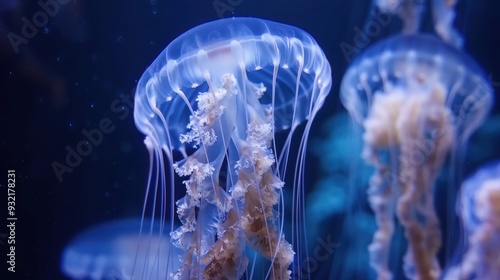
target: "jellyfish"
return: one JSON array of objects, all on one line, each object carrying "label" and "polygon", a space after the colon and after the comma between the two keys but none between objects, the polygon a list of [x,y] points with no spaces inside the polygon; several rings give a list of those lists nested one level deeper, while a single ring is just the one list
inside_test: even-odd
[{"label": "jellyfish", "polygon": [[[244,252],[248,247],[257,255],[271,261],[267,274],[257,278],[289,279],[291,274],[289,268],[295,253],[291,244],[299,244],[304,232],[303,213],[304,166],[305,150],[312,120],[322,105],[331,87],[331,69],[323,51],[309,34],[295,27],[256,18],[232,18],[210,22],[191,29],[172,41],[145,72],[139,82],[135,99],[135,122],[139,130],[146,135],[145,142],[151,156],[151,164],[148,189],[161,197],[147,205],[159,206],[163,218],[168,209],[166,194],[170,195],[170,215],[174,221],[174,206],[181,226],[171,231],[172,243],[183,251],[179,269],[171,275],[175,279],[237,279],[243,276],[251,262]],[[292,180],[295,229],[290,243],[285,237],[283,229],[283,188],[288,170],[293,170]],[[185,194],[173,204],[177,185],[185,186]],[[252,278],[252,270],[248,270],[247,278]]]},{"label": "jellyfish", "polygon": [[483,167],[462,184],[460,199],[457,204],[457,211],[462,220],[467,238],[468,249],[465,253],[461,263],[451,268],[445,275],[445,279],[467,280],[472,279],[481,279],[490,280],[497,279],[500,274],[500,252],[498,249],[500,246],[500,162],[496,161]]},{"label": "jellyfish", "polygon": [[[381,12],[385,13],[396,14],[403,22],[403,28],[402,32],[405,34],[414,34],[420,31],[421,24],[426,1],[424,0],[374,0],[374,4]],[[463,39],[461,35],[453,26],[455,15],[455,11],[454,10],[458,0],[432,0],[430,6],[432,13],[432,18],[434,30],[444,41],[458,48],[462,47],[463,43]]]},{"label": "jellyfish", "polygon": [[[64,250],[61,259],[61,270],[64,274],[72,279],[159,279],[164,279],[181,264],[173,256],[179,253],[172,246],[169,240],[168,232],[162,228],[162,222],[158,220],[149,222],[145,221],[152,228],[148,228],[148,234],[140,234],[141,218],[126,218],[94,226],[75,237]],[[132,277],[133,272],[137,277]]]},{"label": "jellyfish", "polygon": [[389,252],[395,225],[395,216],[404,229],[408,247],[404,260],[403,271],[409,279],[437,279],[441,273],[436,257],[441,245],[440,224],[434,208],[434,183],[448,154],[452,161],[460,159],[469,136],[483,121],[492,104],[492,91],[482,70],[472,58],[432,35],[421,34],[415,35],[403,34],[391,37],[371,47],[348,67],[341,85],[341,101],[357,124],[361,124],[363,131],[363,146],[362,157],[364,161],[375,168],[367,189],[369,204],[374,212],[378,228],[369,247],[370,263],[380,279],[391,279],[392,274],[389,265]]}]

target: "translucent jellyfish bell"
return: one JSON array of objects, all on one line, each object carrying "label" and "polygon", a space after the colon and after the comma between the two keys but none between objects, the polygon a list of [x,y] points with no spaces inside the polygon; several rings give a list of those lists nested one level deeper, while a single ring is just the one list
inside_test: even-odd
[{"label": "translucent jellyfish bell", "polygon": [[61,260],[61,269],[64,274],[72,279],[93,279],[97,280],[104,279],[164,279],[180,265],[176,255],[180,253],[179,250],[173,249],[166,231],[158,220],[153,223],[148,222],[148,232],[140,235],[141,219],[135,218],[129,218],[101,224],[86,230],[73,239],[64,250]]},{"label": "translucent jellyfish bell", "polygon": [[435,258],[441,244],[441,237],[438,220],[433,205],[433,185],[447,154],[451,151],[453,160],[462,151],[469,136],[481,123],[492,105],[492,90],[478,65],[468,56],[431,35],[399,35],[380,42],[369,49],[350,65],[343,79],[341,87],[341,101],[357,123],[362,125],[364,130],[363,139],[364,144],[363,157],[365,161],[376,168],[368,190],[369,202],[376,215],[378,229],[370,246],[371,264],[381,279],[388,279],[392,276],[388,265],[391,240],[394,229],[393,219],[396,214],[405,231],[409,246],[405,259],[405,273],[408,278],[436,279],[441,271]]},{"label": "translucent jellyfish bell", "polygon": [[457,209],[465,228],[467,249],[462,260],[457,264],[448,270],[444,279],[451,280],[458,280],[479,279],[492,280],[497,279],[500,274],[500,252],[498,249],[500,246],[500,163],[498,161],[483,167],[463,183],[460,198]]},{"label": "translucent jellyfish bell", "polygon": [[[175,174],[185,178],[186,195],[176,202],[177,215],[183,225],[171,233],[174,244],[185,251],[182,257],[183,264],[173,277],[177,279],[218,278],[236,279],[242,276],[249,262],[244,253],[245,245],[272,262],[268,274],[274,279],[288,279],[290,274],[288,268],[293,258],[292,246],[285,240],[281,225],[277,227],[276,220],[282,221],[283,209],[280,214],[274,210],[279,203],[294,132],[299,124],[305,122],[295,165],[294,188],[296,206],[301,208],[305,149],[312,119],[320,108],[331,87],[331,70],[323,51],[309,34],[295,27],[254,18],[232,18],[207,23],[191,29],[170,43],[146,71],[139,82],[135,102],[135,119],[137,127],[146,135],[146,144],[156,159],[151,159],[159,171],[156,178],[149,180],[154,188],[168,188],[174,198]],[[289,129],[288,136],[281,147],[276,144],[274,133]],[[293,208],[294,215],[300,215],[301,210]],[[161,196],[161,204],[167,203]]]}]

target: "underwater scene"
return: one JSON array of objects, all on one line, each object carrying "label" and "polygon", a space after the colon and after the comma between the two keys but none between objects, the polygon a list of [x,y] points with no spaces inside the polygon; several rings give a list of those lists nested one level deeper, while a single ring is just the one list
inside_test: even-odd
[{"label": "underwater scene", "polygon": [[269,0],[183,0],[86,1],[80,0],[0,0],[1,162],[4,178],[0,180],[2,224],[0,228],[1,268],[0,279],[274,279],[337,279],[500,280],[500,104],[496,95],[500,88],[500,1],[488,0]]}]

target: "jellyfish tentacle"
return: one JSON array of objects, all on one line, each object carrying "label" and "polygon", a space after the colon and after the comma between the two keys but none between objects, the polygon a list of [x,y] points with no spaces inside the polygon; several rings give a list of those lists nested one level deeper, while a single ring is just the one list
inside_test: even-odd
[{"label": "jellyfish tentacle", "polygon": [[[406,111],[411,113],[401,117],[398,130],[401,143],[401,172],[402,194],[398,204],[398,217],[405,229],[410,248],[405,259],[408,277],[417,276],[423,279],[435,279],[440,275],[440,270],[435,259],[438,250],[441,244],[440,230],[434,208],[428,206],[433,194],[433,183],[438,174],[444,157],[451,147],[452,140],[449,135],[453,134],[450,118],[450,112],[444,105],[444,91],[438,88],[433,91],[427,100],[408,100]],[[434,146],[433,150],[420,148],[429,136],[431,141]],[[448,137],[435,138],[435,135],[427,136],[434,129],[440,131],[442,136]],[[423,221],[419,221],[419,217],[424,217]],[[420,153],[415,156],[415,150]]]},{"label": "jellyfish tentacle", "polygon": [[[417,34],[420,30],[423,12],[426,2],[425,0],[374,0],[376,5],[382,13],[396,14],[403,22],[402,34]],[[460,49],[463,45],[464,41],[463,37],[453,26],[454,20],[456,15],[454,9],[458,1],[459,0],[431,0],[431,8],[435,32],[446,42],[455,47]]]},{"label": "jellyfish tentacle", "polygon": [[248,265],[248,260],[243,251],[244,248],[241,228],[239,214],[235,206],[229,210],[225,219],[221,226],[218,234],[219,238],[212,247],[208,253],[203,256],[202,263],[207,265],[206,266],[203,272],[203,279],[239,279]]},{"label": "jellyfish tentacle", "polygon": [[248,245],[264,257],[272,261],[271,279],[290,279],[291,272],[288,268],[292,262],[294,253],[290,244],[285,240],[284,236],[275,224],[277,218],[273,207],[278,204],[280,194],[279,193],[284,184],[274,173],[272,168],[275,162],[274,154],[271,148],[274,130],[269,115],[263,117],[255,111],[252,106],[248,106],[247,110],[249,117],[249,122],[246,139],[239,139],[237,144],[241,157],[237,164],[236,168],[238,175],[238,180],[232,192],[234,198],[242,201],[244,205],[242,213],[242,226]]},{"label": "jellyfish tentacle", "polygon": [[[451,113],[445,106],[444,90],[438,87],[429,94],[418,92],[403,92],[397,89],[391,89],[383,95],[376,95],[369,116],[364,122],[365,158],[368,162],[377,167],[377,171],[372,178],[369,191],[370,203],[375,212],[379,229],[374,236],[374,241],[371,246],[372,257],[376,262],[372,263],[381,278],[389,276],[383,257],[387,258],[390,236],[392,232],[391,213],[387,211],[391,204],[391,196],[395,195],[382,180],[384,168],[373,154],[378,149],[390,149],[392,144],[397,146],[400,153],[395,162],[389,164],[396,164],[398,175],[390,184],[398,187],[397,216],[400,222],[404,226],[409,244],[409,250],[405,259],[406,263],[406,273],[408,278],[437,279],[440,271],[435,258],[441,243],[438,219],[432,204],[433,183],[439,171],[445,156],[453,144],[453,128],[451,124]],[[421,148],[429,141],[427,148]]]},{"label": "jellyfish tentacle", "polygon": [[392,206],[393,202],[393,193],[391,184],[387,179],[387,166],[380,162],[379,158],[372,153],[370,156],[366,155],[365,160],[376,166],[376,170],[370,180],[370,185],[368,191],[369,203],[374,212],[377,225],[377,231],[373,234],[373,239],[368,249],[371,256],[370,263],[377,273],[377,279],[382,280],[387,280],[392,279],[392,274],[389,268],[389,254],[391,241],[394,231],[394,210]]},{"label": "jellyfish tentacle", "polygon": [[383,12],[388,12],[393,13],[399,9],[405,0],[375,0],[375,2],[378,8]]},{"label": "jellyfish tentacle", "polygon": [[432,0],[434,27],[436,32],[443,40],[456,47],[459,48],[463,47],[464,39],[457,30],[453,28],[453,25],[455,17],[455,13],[454,9],[458,1],[459,0]]},{"label": "jellyfish tentacle", "polygon": [[398,15],[403,22],[403,28],[402,33],[409,34],[416,34],[420,29],[420,28],[424,6],[424,0],[406,0],[401,6],[398,11]]},{"label": "jellyfish tentacle", "polygon": [[375,3],[381,12],[386,13],[394,14],[398,16],[403,22],[403,28],[402,33],[409,34],[415,34],[420,30],[421,19],[423,11],[424,5],[424,0],[375,0]]},{"label": "jellyfish tentacle", "polygon": [[[199,267],[203,270],[203,275],[209,279],[218,279],[223,276],[238,279],[244,271],[240,266],[246,267],[248,261],[243,254],[243,236],[249,245],[263,256],[273,262],[272,279],[289,279],[291,273],[288,269],[294,254],[291,246],[274,224],[276,218],[274,207],[278,202],[279,195],[278,191],[284,184],[273,172],[274,154],[270,148],[273,137],[273,126],[269,115],[266,116],[265,110],[257,110],[252,105],[261,94],[262,88],[256,91],[255,96],[247,95],[246,99],[234,97],[238,100],[230,106],[240,111],[243,105],[248,116],[246,139],[242,139],[235,135],[231,136],[239,151],[240,157],[235,166],[238,174],[238,181],[230,191],[231,196],[210,179],[221,169],[218,165],[226,154],[226,147],[222,149],[217,148],[219,158],[207,164],[206,154],[212,155],[212,145],[216,145],[220,131],[207,124],[211,124],[224,113],[216,110],[224,110],[228,104],[224,102],[225,94],[235,95],[228,83],[235,84],[233,75],[224,76],[224,90],[200,94],[198,98],[198,109],[194,113],[188,126],[191,130],[181,136],[181,142],[193,143],[206,148],[200,149],[183,161],[175,164],[174,168],[179,176],[192,176],[184,182],[187,191],[186,196],[177,203],[177,210],[182,226],[171,235],[176,245],[186,250],[184,265],[175,276],[176,279],[186,279],[197,278],[201,272],[192,268]],[[196,225],[202,215],[196,213],[196,208],[207,210],[207,204],[215,205],[220,218],[215,222],[219,232],[217,241],[213,244],[206,244],[199,241],[204,234],[200,232],[203,227]],[[243,206],[240,216],[233,202],[238,200]],[[210,198],[212,195],[216,197],[224,197],[225,204]],[[206,246],[206,250],[200,249]]]},{"label": "jellyfish tentacle", "polygon": [[[229,194],[219,186],[219,182],[214,180],[214,174],[219,174],[221,166],[227,150],[225,145],[230,137],[234,123],[235,81],[234,77],[225,75],[222,79],[222,87],[198,95],[198,108],[191,116],[188,126],[190,130],[185,134],[180,135],[180,141],[184,143],[191,143],[196,146],[200,145],[204,149],[199,149],[186,159],[173,165],[178,176],[190,176],[190,179],[184,181],[187,190],[186,196],[177,202],[177,212],[182,223],[181,227],[172,233],[173,243],[185,250],[184,264],[173,278],[180,279],[187,279],[198,278],[202,274],[217,279],[214,271],[225,273],[240,271],[240,275],[232,275],[239,278],[244,270],[239,269],[240,262],[227,263],[229,255],[235,260],[241,257],[244,263],[243,249],[240,235],[232,229],[238,222],[233,212],[229,213],[233,207]],[[223,242],[227,242],[225,254],[216,254],[217,250],[220,250]],[[218,243],[212,245],[216,232],[219,236]],[[224,270],[213,270],[218,266],[223,266]],[[202,222],[204,226],[197,226],[197,222]],[[213,211],[215,218],[210,218]],[[224,125],[219,124],[224,121]],[[203,216],[206,220],[202,221]]]},{"label": "jellyfish tentacle", "polygon": [[[370,117],[364,121],[365,133],[363,136],[365,143],[362,156],[365,161],[375,167],[375,171],[370,180],[370,185],[368,191],[368,201],[375,214],[377,229],[373,236],[373,242],[369,245],[370,259],[370,263],[377,273],[378,279],[392,279],[392,274],[389,268],[389,253],[391,241],[394,231],[394,206],[393,208],[395,193],[394,188],[398,182],[391,179],[391,164],[390,159],[385,162],[380,156],[384,149],[390,149],[392,144],[396,141],[397,134],[390,129],[395,126],[394,121],[399,113],[397,103],[402,102],[402,95],[386,96],[382,96],[376,95]],[[385,110],[386,105],[395,110]]]}]

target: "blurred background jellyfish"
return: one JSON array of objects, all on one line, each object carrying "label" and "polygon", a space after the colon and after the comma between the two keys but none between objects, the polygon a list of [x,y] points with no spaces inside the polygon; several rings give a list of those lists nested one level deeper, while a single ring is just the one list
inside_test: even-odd
[{"label": "blurred background jellyfish", "polygon": [[[135,119],[137,127],[147,136],[145,142],[151,154],[151,165],[148,188],[153,192],[152,214],[159,213],[163,220],[168,213],[166,195],[170,196],[170,216],[174,220],[174,201],[179,177],[184,177],[185,195],[175,203],[181,226],[171,232],[173,244],[184,251],[180,267],[172,276],[176,279],[237,279],[243,276],[248,267],[247,278],[251,278],[255,263],[246,256],[244,248],[250,248],[257,255],[270,261],[270,266],[258,279],[289,279],[291,274],[289,267],[294,257],[294,248],[298,255],[302,254],[299,240],[303,240],[303,184],[305,148],[312,120],[322,105],[331,87],[331,70],[323,52],[311,36],[298,28],[255,18],[234,18],[215,21],[195,27],[172,41],[146,71],[139,82],[135,102]],[[295,248],[285,238],[283,227],[283,188],[287,170],[293,170],[293,230],[291,242]],[[288,166],[291,143],[299,139],[297,157],[290,157],[292,164]],[[281,142],[274,134],[285,130],[284,138]],[[295,131],[303,132],[294,136]]]},{"label": "blurred background jellyfish", "polygon": [[392,273],[389,267],[391,242],[395,227],[394,220],[395,215],[404,229],[408,245],[403,268],[406,277],[413,279],[437,279],[441,272],[436,256],[441,246],[440,225],[434,207],[434,183],[449,152],[452,163],[461,157],[467,140],[473,131],[481,124],[492,104],[492,91],[480,67],[467,55],[431,35],[398,35],[378,43],[370,48],[352,63],[344,76],[341,87],[341,101],[356,122],[363,127],[363,144],[362,159],[376,169],[370,180],[368,191],[368,201],[375,214],[377,230],[369,247],[371,264],[380,279],[391,279]]},{"label": "blurred background jellyfish", "polygon": [[[374,0],[374,4],[381,12],[385,13],[396,14],[403,22],[403,28],[402,32],[405,34],[412,34],[417,33],[420,29],[426,2],[425,0]],[[436,33],[446,42],[458,48],[462,47],[463,43],[463,39],[457,30],[453,28],[453,22],[455,18],[455,7],[457,4],[458,0],[431,0],[430,8],[432,13],[433,26]]]},{"label": "blurred background jellyfish", "polygon": [[483,167],[463,183],[461,191],[460,199],[457,204],[458,213],[462,220],[466,235],[465,243],[469,245],[460,263],[451,268],[445,275],[445,279],[462,279],[466,280],[473,279],[484,279],[489,280],[498,279],[500,272],[500,235],[500,162],[498,161]]},{"label": "blurred background jellyfish", "polygon": [[[170,250],[171,245],[168,235],[160,228],[162,224],[159,220],[147,223],[151,226],[151,234],[138,235],[142,222],[140,218],[127,218],[98,225],[86,230],[75,238],[66,246],[61,259],[61,269],[64,274],[72,279],[90,279],[94,280],[107,279],[166,279],[170,272],[174,271],[180,264],[177,258],[172,257],[181,252],[175,249]],[[134,270],[137,278],[130,278]]]}]

